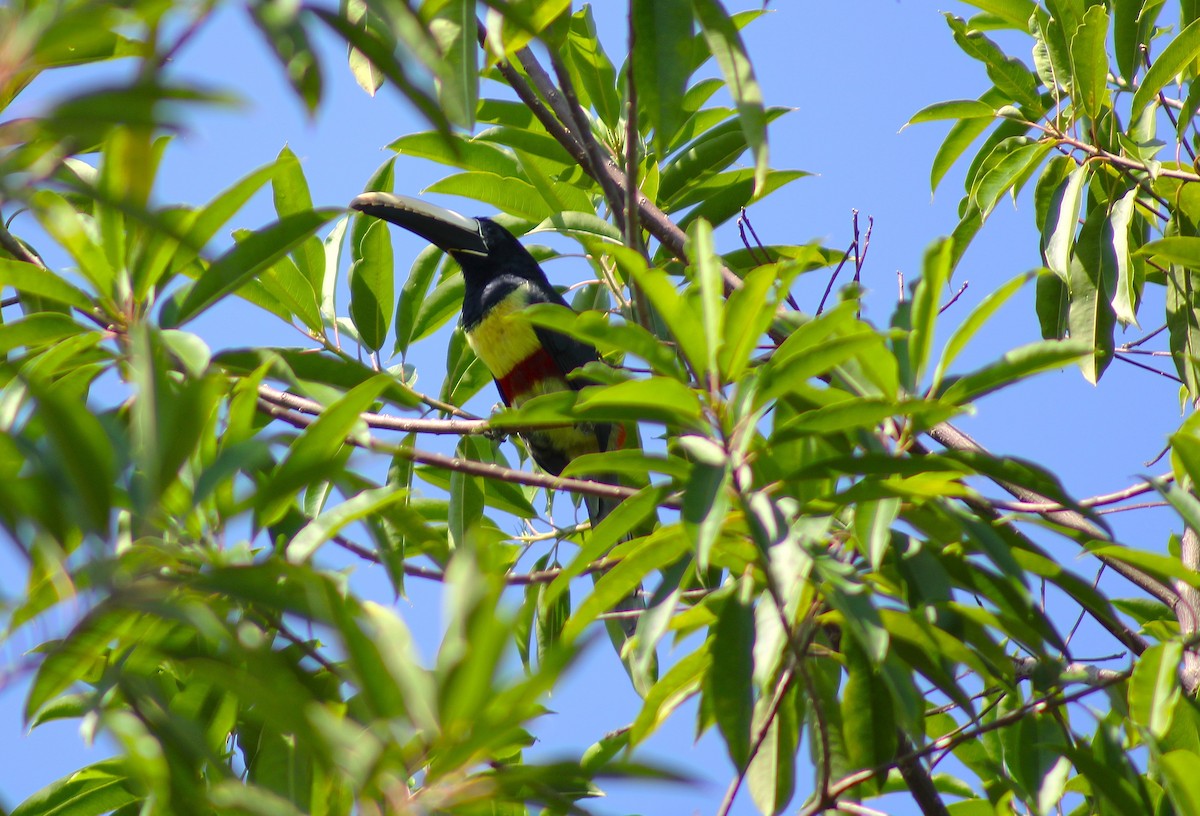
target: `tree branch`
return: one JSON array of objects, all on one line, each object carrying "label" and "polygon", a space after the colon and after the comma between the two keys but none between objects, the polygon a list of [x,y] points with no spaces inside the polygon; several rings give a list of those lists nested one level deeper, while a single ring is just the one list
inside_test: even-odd
[{"label": "tree branch", "polygon": [[[484,435],[497,432],[486,420],[443,420],[419,418],[406,418],[372,412],[364,412],[360,416],[369,427],[379,430],[447,435]],[[279,407],[317,416],[325,409],[319,402],[265,385],[258,386],[258,394],[261,399]]]},{"label": "tree branch", "polygon": [[[1100,561],[1157,599],[1174,608],[1178,599],[1177,594],[1169,587],[1141,570],[1104,555],[1095,555]],[[936,425],[928,431],[929,436],[947,448],[958,450],[985,453],[989,452],[968,435],[948,423],[943,422]],[[1108,536],[1078,512],[1066,509],[1041,512],[1044,518],[1098,540],[1108,540]],[[1039,504],[1052,502],[1048,498],[1024,487],[995,479],[999,486],[1021,501]],[[1142,640],[1135,652],[1140,655],[1147,645]],[[1134,648],[1131,643],[1123,640],[1130,648]]]},{"label": "tree branch", "polygon": [[[369,450],[386,453],[417,463],[484,478],[495,479],[516,484],[620,500],[632,497],[638,493],[637,489],[590,480],[555,476],[518,470],[493,464],[458,458],[405,446],[385,443],[371,436],[364,440],[360,438],[347,438],[346,443]],[[269,416],[301,429],[307,429],[316,418],[280,406],[261,398],[257,402],[259,410]],[[659,506],[678,509],[680,505],[678,500],[668,497]]]},{"label": "tree branch", "polygon": [[[1180,601],[1175,608],[1175,614],[1180,626],[1180,635],[1185,643],[1194,643],[1197,633],[1200,628],[1200,591],[1183,580],[1177,580],[1174,585]],[[1189,645],[1185,649],[1179,671],[1179,676],[1182,688],[1190,696],[1195,696],[1200,686],[1200,655],[1194,645]],[[1194,573],[1200,570],[1200,537],[1193,528],[1189,527],[1184,530],[1181,542],[1181,558],[1184,568]]]},{"label": "tree branch", "polygon": [[[1127,488],[1078,500],[1078,505],[1085,507],[1097,507],[1120,502],[1155,490],[1154,484],[1149,481],[1144,481]],[[998,509],[1007,511],[1041,513],[1054,512],[1066,509],[1062,504],[1054,501],[1036,502],[990,500],[991,504]],[[1168,483],[1174,480],[1174,474],[1169,472],[1155,478],[1156,482]]]}]

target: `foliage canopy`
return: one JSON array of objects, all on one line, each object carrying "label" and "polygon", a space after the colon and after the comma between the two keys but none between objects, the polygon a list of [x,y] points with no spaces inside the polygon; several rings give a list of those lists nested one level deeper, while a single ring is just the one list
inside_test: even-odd
[{"label": "foliage canopy", "polygon": [[[762,10],[730,13],[719,0],[630,0],[628,49],[600,43],[592,8],[562,0],[348,0],[339,8],[262,0],[245,6],[306,108],[320,110],[332,75],[312,43],[331,34],[346,46],[350,74],[370,94],[389,82],[427,118],[429,130],[397,136],[392,151],[451,168],[427,191],[473,198],[517,235],[557,234],[582,250],[596,278],[572,291],[574,310],[537,308],[531,320],[595,345],[606,359],[586,372],[600,384],[480,418],[462,408],[490,379],[453,323],[463,296],[458,266],[431,247],[399,275],[387,225],[312,200],[300,163],[289,149],[200,206],[158,203],[155,170],[185,112],[230,98],[178,80],[164,67],[218,4],[20,0],[0,10],[0,107],[8,107],[40,73],[128,59],[129,79],[57,99],[41,116],[0,123],[0,198],[11,221],[0,229],[0,353],[0,525],[27,565],[26,586],[5,599],[6,638],[18,638],[82,600],[70,630],[38,647],[24,713],[32,726],[68,718],[115,741],[117,756],[73,772],[16,807],[16,814],[581,813],[611,778],[674,778],[637,750],[687,700],[699,697],[697,731],[717,730],[733,767],[722,815],[743,787],[761,812],[823,813],[902,790],[923,813],[1192,814],[1200,812],[1200,576],[1200,425],[1190,411],[1170,440],[1171,473],[1109,496],[1077,499],[1039,464],[993,456],[949,424],[985,395],[1069,363],[1098,384],[1112,360],[1150,339],[1117,345],[1117,327],[1160,324],[1186,406],[1200,399],[1200,131],[1200,5],[1159,0],[969,0],[973,18],[946,17],[949,35],[992,81],[977,99],[936,102],[910,121],[953,123],[930,168],[934,189],[957,162],[969,165],[958,225],[928,246],[922,275],[884,327],[862,320],[856,283],[816,309],[800,309],[789,293],[797,277],[862,266],[864,244],[719,247],[713,231],[804,173],[771,165],[767,129],[786,110],[766,106],[740,33]],[[529,726],[594,633],[606,628],[642,707],[631,723],[563,762],[528,761]],[[1011,277],[934,344],[954,267],[999,201],[1030,191],[1045,268]],[[358,597],[339,565],[380,563],[398,596],[409,579],[445,582],[449,618],[435,661],[422,664],[406,622],[381,600]],[[515,431],[585,420],[637,425],[646,447],[581,457],[559,479],[534,471]],[[1024,286],[1034,286],[1042,338],[969,372],[954,363],[998,309]],[[194,324],[235,298],[302,331],[303,345],[212,350]],[[1117,541],[1098,508],[1149,493],[1170,504],[1183,532],[1169,543]],[[1133,583],[1137,598],[1114,598],[1050,555],[1047,542],[1068,542]],[[1111,668],[1081,663],[1072,652],[1075,613],[1124,656]],[[626,499],[597,529],[566,523],[572,498],[601,492]],[[445,374],[432,394],[411,360],[431,344],[444,344]],[[243,204],[269,189],[278,218],[266,225],[240,225]],[[628,639],[612,610],[641,586],[646,605]],[[393,158],[362,189],[393,190]],[[525,240],[541,260],[563,251]],[[429,440],[456,436],[453,455]],[[997,484],[1016,501],[987,498]]]}]

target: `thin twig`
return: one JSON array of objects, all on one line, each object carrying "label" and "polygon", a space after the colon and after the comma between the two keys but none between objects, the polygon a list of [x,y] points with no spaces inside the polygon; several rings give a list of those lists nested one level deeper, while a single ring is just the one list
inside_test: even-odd
[{"label": "thin twig", "polygon": [[[522,586],[534,584],[549,584],[561,575],[567,568],[550,568],[526,573],[510,573],[504,576],[505,583],[512,586]],[[335,545],[367,561],[378,564],[382,563],[382,558],[373,550],[362,546],[340,535],[335,535],[330,540]],[[405,561],[403,565],[403,571],[406,576],[442,583],[446,581],[446,575],[441,570],[418,566]],[[578,575],[587,575],[605,570],[617,563],[616,559],[602,558],[588,564],[578,571]],[[565,537],[571,531],[561,531]]]},{"label": "thin twig", "polygon": [[857,255],[859,249],[858,210],[853,210],[852,220],[853,226],[853,238],[851,243],[845,251],[841,260],[830,276],[828,283],[816,311],[817,315],[821,314],[835,282],[840,272],[850,258],[852,254]]},{"label": "thin twig", "polygon": [[1131,350],[1143,344],[1166,330],[1169,327],[1165,324],[1156,329],[1137,340],[1124,344],[1117,349],[1123,351]]},{"label": "thin twig", "polygon": [[1107,508],[1096,511],[1100,515],[1104,515],[1146,509],[1166,507],[1170,506],[1169,502],[1161,501],[1153,501],[1137,503],[1121,507]]},{"label": "thin twig", "polygon": [[1113,358],[1147,371],[1182,384],[1183,380],[1177,376],[1142,363],[1132,359],[1121,353],[1115,353]]},{"label": "thin twig", "polygon": [[[1082,499],[1077,502],[1078,507],[1097,507],[1116,503],[1154,491],[1156,482],[1170,483],[1174,480],[1174,474],[1169,472],[1156,477],[1151,481],[1144,481],[1127,488]],[[996,500],[990,502],[997,508],[1008,511],[1042,513],[1062,510],[1066,507],[1058,502],[1011,502]]]},{"label": "thin twig", "polygon": [[956,302],[967,289],[969,285],[969,281],[964,281],[964,282],[951,299],[940,308],[938,312],[939,316],[946,311]]},{"label": "thin twig", "polygon": [[777,682],[766,713],[753,738],[744,768],[739,769],[727,789],[716,816],[727,816],[733,805],[736,796],[754,758],[760,750],[769,732],[783,699],[795,680],[795,672],[788,668],[781,675]]},{"label": "thin twig", "polygon": [[[1081,608],[1079,614],[1070,630],[1069,630],[1063,644],[1068,646],[1081,625],[1086,615],[1086,609]],[[1100,564],[1092,584],[1092,589],[1095,590],[1098,586],[1101,577],[1105,568],[1105,564]]]}]

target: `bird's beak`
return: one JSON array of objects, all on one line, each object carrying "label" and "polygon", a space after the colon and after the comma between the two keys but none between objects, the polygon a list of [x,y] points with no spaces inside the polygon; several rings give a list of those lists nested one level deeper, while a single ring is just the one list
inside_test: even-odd
[{"label": "bird's beak", "polygon": [[415,198],[382,192],[367,192],[356,197],[350,204],[350,208],[399,226],[424,238],[451,255],[462,253],[483,256],[488,255],[488,249],[478,220]]}]

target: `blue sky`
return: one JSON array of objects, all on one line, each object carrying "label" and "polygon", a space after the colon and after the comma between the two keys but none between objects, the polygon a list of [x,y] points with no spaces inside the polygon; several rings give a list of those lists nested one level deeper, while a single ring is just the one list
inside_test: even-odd
[{"label": "blue sky", "polygon": [[[814,172],[750,209],[753,225],[766,243],[849,244],[852,210],[875,220],[863,282],[871,290],[864,317],[886,325],[897,298],[897,272],[915,280],[926,245],[954,228],[963,168],[954,169],[931,199],[928,166],[947,127],[938,124],[899,129],[913,112],[934,101],[978,96],[989,84],[982,67],[957,50],[939,8],[969,14],[964,4],[889,0],[843,0],[836,2],[783,2],[744,32],[768,104],[795,108],[771,127],[772,165]],[[301,158],[316,205],[344,206],[389,155],[384,146],[399,135],[425,128],[404,101],[385,88],[374,99],[361,92],[345,69],[344,49],[325,39],[327,98],[316,119],[308,119],[245,14],[228,6],[182,53],[171,70],[241,94],[246,106],[197,116],[167,154],[157,194],[161,202],[201,203],[252,168],[272,161],[285,143]],[[1137,475],[1166,469],[1145,467],[1180,421],[1176,385],[1116,362],[1096,389],[1072,367],[982,400],[978,413],[957,423],[992,450],[1031,458],[1059,472],[1071,493],[1084,496],[1124,487]],[[0,690],[0,804],[10,807],[63,773],[100,758],[102,749],[81,748],[76,723],[48,725],[26,736],[19,714],[25,685],[20,677]],[[646,756],[670,761],[709,781],[694,789],[617,789],[607,802],[595,804],[597,813],[712,813],[732,773],[722,748],[711,736],[692,748],[694,718],[686,712],[648,746]],[[549,706],[559,711],[537,730],[546,745],[580,750],[604,732],[630,721],[637,702],[606,647],[592,650]],[[994,287],[1039,264],[1032,207],[1000,204],[956,271],[954,288],[969,280],[970,287],[945,317],[939,339]],[[302,343],[303,337],[268,316],[232,307],[208,313],[195,327],[214,347]],[[974,367],[1039,336],[1030,287],[1008,304],[958,363],[960,369]],[[1132,546],[1162,550],[1172,520],[1161,511],[1112,517],[1119,536]],[[416,629],[435,616],[437,590],[413,582],[397,609]],[[414,194],[445,173],[432,165],[401,156],[396,166],[396,191]],[[77,73],[41,78],[24,94],[18,114],[77,87]],[[612,52],[619,52],[623,41],[622,3],[600,2],[595,13]],[[392,235],[400,275],[422,247],[420,240],[397,232]],[[238,226],[254,227],[271,220],[270,200],[262,196],[234,220]],[[390,603],[384,576],[361,569],[355,587]],[[796,289],[801,305],[814,309],[827,278],[813,274]],[[0,551],[5,593],[19,591],[18,566],[8,551]],[[557,263],[551,272],[558,282],[573,282],[589,275],[586,264]],[[1095,568],[1061,547],[1058,556],[1089,577]],[[740,246],[734,230],[717,233],[722,251]],[[438,202],[480,216],[478,205],[442,198]],[[440,356],[412,360],[436,378]],[[425,649],[436,644],[436,627],[426,628]],[[1,653],[6,667],[18,658],[12,646]],[[755,812],[744,793],[735,812]],[[808,776],[801,769],[799,798],[807,794]],[[485,412],[496,397],[489,392],[476,409]],[[906,806],[894,801],[883,808],[903,814]]]}]

